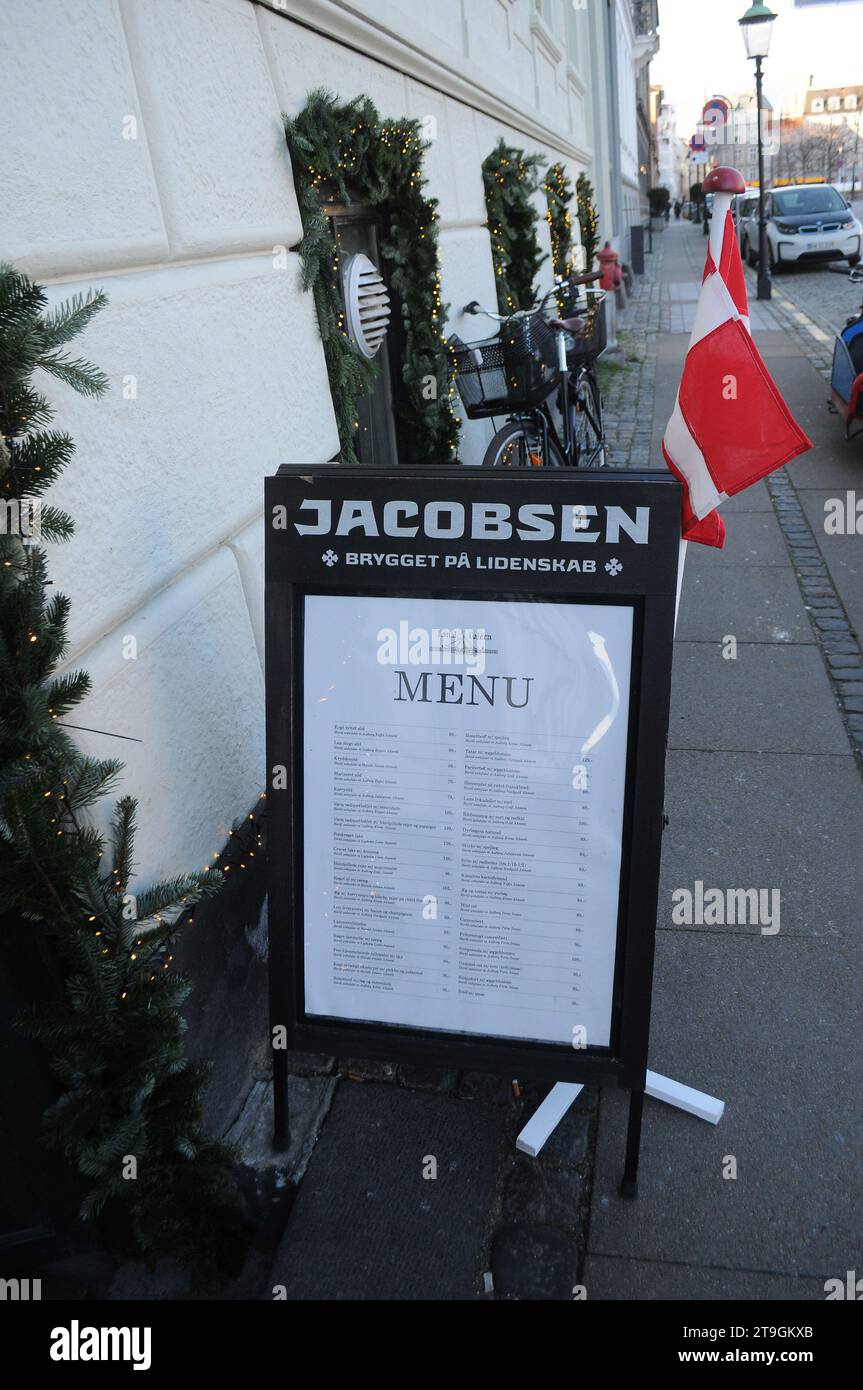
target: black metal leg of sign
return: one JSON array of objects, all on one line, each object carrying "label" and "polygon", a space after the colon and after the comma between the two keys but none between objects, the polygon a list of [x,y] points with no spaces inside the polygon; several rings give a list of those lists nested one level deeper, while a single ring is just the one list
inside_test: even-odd
[{"label": "black metal leg of sign", "polygon": [[636,1198],[638,1189],[637,1179],[640,1149],[644,1095],[643,1089],[632,1089],[630,1093],[630,1103],[624,1172],[620,1187],[620,1197],[632,1199]]},{"label": "black metal leg of sign", "polygon": [[290,1137],[288,1099],[288,1055],[285,1049],[274,1050],[273,1071],[273,1096],[274,1126],[273,1149],[277,1152],[285,1152],[289,1149]]}]

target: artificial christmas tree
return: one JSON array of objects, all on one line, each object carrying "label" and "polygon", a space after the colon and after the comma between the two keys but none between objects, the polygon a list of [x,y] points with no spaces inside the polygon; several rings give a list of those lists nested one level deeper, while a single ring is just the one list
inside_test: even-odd
[{"label": "artificial christmas tree", "polygon": [[348,335],[339,281],[340,248],[325,206],[328,200],[348,204],[358,201],[384,210],[386,228],[380,251],[389,286],[397,296],[403,323],[403,349],[395,407],[400,463],[449,464],[457,462],[459,422],[451,406],[453,365],[443,331],[448,307],[442,303],[438,240],[437,199],[426,197],[421,126],[417,119],[383,120],[369,97],[358,97],[344,104],[322,89],[311,92],[300,114],[284,120],[304,232],[300,248],[304,288],[313,292],[344,462],[355,463],[356,397],[370,390],[379,368],[355,349]]},{"label": "artificial christmas tree", "polygon": [[508,146],[502,138],[483,164],[483,174],[488,225],[491,237],[499,311],[506,314],[532,309],[536,299],[536,277],[545,257],[541,251],[537,233],[539,214],[531,199],[539,186],[538,167],[541,161],[538,155],[526,156],[523,150]]},{"label": "artificial christmas tree", "polygon": [[52,1001],[27,1015],[22,1024],[47,1050],[62,1093],[46,1115],[46,1136],[72,1159],[89,1184],[82,1211],[91,1218],[110,1206],[125,1208],[142,1250],[173,1255],[206,1276],[234,1265],[241,1251],[242,1222],[230,1151],[203,1132],[199,1103],[206,1072],[184,1059],[180,1007],[190,985],[171,971],[171,944],[195,901],[219,888],[218,874],[190,874],[133,895],[132,888],[135,802],[127,796],[116,807],[110,855],[103,838],[87,820],[87,810],[110,789],[122,765],[115,760],[84,757],[67,733],[63,719],[87,694],[90,680],[84,671],[56,674],[65,650],[69,599],[50,590],[45,553],[37,539],[66,540],[74,528],[69,515],[40,503],[44,493],[73,456],[70,436],[46,428],[54,412],[33,381],[34,371],[45,370],[77,391],[97,396],[108,386],[104,374],[64,350],[107,301],[101,293],[80,296],[48,314],[44,290],[9,265],[0,267],[0,504],[0,776],[0,915],[20,933],[38,933],[55,987]]},{"label": "artificial christmas tree", "polygon": [[572,218],[570,209],[574,191],[563,164],[558,162],[550,166],[546,174],[544,184],[548,205],[548,220],[550,232],[553,271],[556,277],[563,277],[568,273],[573,243]]},{"label": "artificial christmas tree", "polygon": [[594,191],[591,182],[583,172],[577,179],[576,188],[578,215],[581,232],[581,240],[585,255],[585,269],[589,272],[593,270],[594,261],[599,243],[598,217],[594,201]]}]

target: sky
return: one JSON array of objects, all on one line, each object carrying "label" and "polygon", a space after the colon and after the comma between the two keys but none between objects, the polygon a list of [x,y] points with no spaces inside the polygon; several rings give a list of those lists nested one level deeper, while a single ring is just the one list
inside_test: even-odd
[{"label": "sky", "polygon": [[[677,108],[678,133],[686,139],[692,134],[706,98],[715,94],[731,97],[754,89],[754,62],[746,59],[743,37],[737,22],[749,5],[749,0],[659,0],[660,50],[649,66],[651,83],[663,85],[666,99]],[[764,91],[774,108],[800,114],[800,100],[811,78],[814,87],[853,85],[863,83],[863,0],[844,0],[795,6],[794,0],[765,0],[778,16],[773,29],[769,54],[764,64]]]}]

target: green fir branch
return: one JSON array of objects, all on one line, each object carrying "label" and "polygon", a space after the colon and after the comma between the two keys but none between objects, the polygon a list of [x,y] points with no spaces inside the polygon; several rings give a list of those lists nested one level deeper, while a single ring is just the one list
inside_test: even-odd
[{"label": "green fir branch", "polygon": [[556,278],[563,278],[568,273],[573,244],[573,232],[571,208],[574,191],[564,165],[558,162],[549,167],[545,177],[544,188],[547,198],[553,272]]},{"label": "green fir branch", "polygon": [[[179,919],[154,924],[140,949],[144,925],[128,919],[126,895],[134,864],[134,801],[124,797],[115,813],[113,847],[83,816],[109,792],[123,766],[114,759],[87,759],[60,724],[89,692],[86,672],[56,673],[67,646],[68,599],[50,586],[45,551],[8,533],[0,537],[0,911],[16,915],[22,931],[40,931],[61,985],[55,996],[19,1022],[22,1028],[43,1042],[61,1092],[45,1116],[45,1138],[63,1151],[87,1181],[82,1212],[90,1220],[117,1204],[127,1209],[142,1252],[177,1257],[204,1277],[234,1267],[242,1252],[244,1227],[231,1150],[211,1140],[202,1125],[201,1096],[207,1073],[184,1056],[182,1005],[191,985],[171,969],[170,945],[189,917],[178,911],[219,888],[219,876],[188,876],[143,890],[142,904],[174,904]],[[105,305],[101,291],[77,297],[47,314],[43,290],[10,266],[0,266],[0,479],[5,497],[22,499],[42,494],[74,457],[69,435],[48,429],[54,410],[31,381],[40,367],[85,396],[102,394],[108,380],[100,370],[62,350]],[[40,514],[44,540],[61,540],[71,534],[71,517],[48,505]],[[121,1161],[130,1153],[139,1160],[139,1182],[124,1181]]]},{"label": "green fir branch", "polygon": [[42,333],[44,345],[48,349],[54,349],[68,342],[79,334],[108,302],[107,296],[100,290],[91,290],[85,293],[79,293],[42,317]]},{"label": "green fir branch", "polygon": [[538,154],[527,156],[523,150],[508,145],[502,138],[482,166],[488,224],[491,240],[499,311],[508,314],[533,308],[537,300],[536,277],[546,257],[541,250],[537,233],[539,215],[532,198],[539,186],[538,168],[542,160]]},{"label": "green fir branch", "polygon": [[598,216],[594,201],[594,194],[592,185],[586,174],[582,173],[578,177],[576,185],[577,205],[582,245],[585,253],[585,265],[588,272],[593,270],[594,262],[599,243]]},{"label": "green fir branch", "polygon": [[102,395],[110,383],[107,374],[80,358],[70,358],[67,354],[60,352],[51,352],[40,356],[38,365],[44,370],[62,381],[80,394],[92,396]]},{"label": "green fir branch", "polygon": [[299,248],[304,286],[313,296],[338,428],[342,462],[356,463],[357,398],[368,393],[378,374],[378,366],[361,355],[347,336],[339,280],[339,250],[323,205],[332,198],[347,204],[358,199],[386,208],[389,228],[380,250],[390,285],[401,307],[405,343],[395,410],[398,426],[400,461],[435,465],[456,462],[459,422],[451,407],[452,365],[444,334],[447,309],[441,299],[436,200],[426,197],[423,167],[424,146],[416,120],[383,121],[368,97],[342,103],[322,89],[311,92],[299,116],[283,118],[303,225],[303,239]]}]

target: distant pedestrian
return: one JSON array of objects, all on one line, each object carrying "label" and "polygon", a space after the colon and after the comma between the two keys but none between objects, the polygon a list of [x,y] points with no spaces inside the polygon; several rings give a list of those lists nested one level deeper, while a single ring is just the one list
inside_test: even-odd
[{"label": "distant pedestrian", "polygon": [[682,208],[682,204],[680,199],[676,199],[674,205],[674,210],[675,220],[679,220],[681,215]]}]

